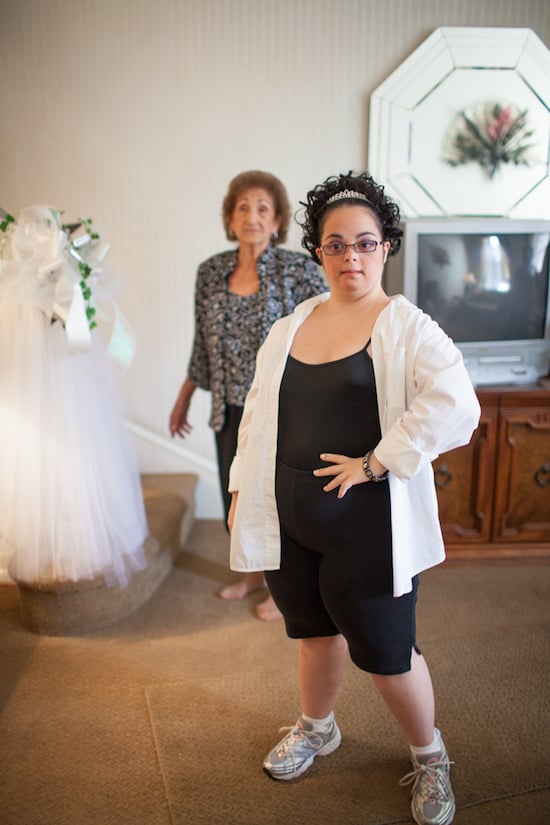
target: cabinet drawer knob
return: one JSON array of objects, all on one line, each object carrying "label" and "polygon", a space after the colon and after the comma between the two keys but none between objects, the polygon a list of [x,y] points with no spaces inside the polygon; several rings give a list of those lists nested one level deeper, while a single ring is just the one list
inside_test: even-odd
[{"label": "cabinet drawer knob", "polygon": [[534,477],[537,485],[542,488],[550,486],[550,463],[544,463],[535,473]]},{"label": "cabinet drawer knob", "polygon": [[437,489],[442,489],[448,485],[452,480],[452,475],[448,468],[447,464],[442,464],[436,467],[435,474],[435,485]]}]

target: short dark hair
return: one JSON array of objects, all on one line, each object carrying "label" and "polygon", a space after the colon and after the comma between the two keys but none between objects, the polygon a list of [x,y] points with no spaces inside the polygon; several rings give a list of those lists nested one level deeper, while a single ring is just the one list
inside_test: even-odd
[{"label": "short dark hair", "polygon": [[[403,232],[399,225],[400,215],[398,206],[385,195],[383,186],[375,182],[370,174],[350,172],[328,177],[323,183],[316,186],[306,194],[306,202],[300,202],[303,221],[299,216],[297,219],[303,230],[302,246],[308,251],[316,263],[322,264],[316,251],[320,244],[324,221],[328,213],[339,206],[353,204],[362,205],[370,210],[378,224],[384,241],[390,241],[389,255],[395,255],[400,249]],[[328,204],[329,199],[346,190],[349,194]],[[353,191],[365,197],[353,198]]]},{"label": "short dark hair", "polygon": [[229,184],[222,206],[222,217],[226,235],[229,240],[235,239],[230,233],[229,226],[238,198],[245,191],[251,188],[263,188],[270,194],[273,199],[276,217],[280,220],[277,239],[272,242],[280,244],[286,241],[291,214],[291,209],[286,189],[280,180],[272,174],[258,170],[250,170],[242,173],[233,178]]}]

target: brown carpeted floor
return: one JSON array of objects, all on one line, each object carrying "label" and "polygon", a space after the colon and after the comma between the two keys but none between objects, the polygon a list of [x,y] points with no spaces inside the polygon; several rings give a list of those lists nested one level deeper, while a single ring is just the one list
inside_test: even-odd
[{"label": "brown carpeted floor", "polygon": [[[0,825],[258,825],[297,823],[321,825],[384,825],[410,822],[408,791],[397,784],[410,765],[401,735],[366,676],[350,664],[336,712],[344,738],[340,750],[316,762],[305,776],[292,783],[276,783],[262,774],[261,759],[278,738],[278,727],[294,723],[297,714],[296,643],[286,639],[282,623],[263,624],[254,617],[254,606],[263,596],[257,593],[243,602],[225,603],[213,596],[219,585],[233,578],[226,565],[228,541],[220,521],[197,521],[172,574],[148,604],[116,626],[81,638],[38,637],[24,630],[18,621],[16,588],[0,587]],[[452,771],[458,808],[455,825],[546,825],[550,822],[549,675],[550,566],[438,568],[422,576],[418,621],[419,642],[430,664],[438,702],[437,717],[456,765]]]}]

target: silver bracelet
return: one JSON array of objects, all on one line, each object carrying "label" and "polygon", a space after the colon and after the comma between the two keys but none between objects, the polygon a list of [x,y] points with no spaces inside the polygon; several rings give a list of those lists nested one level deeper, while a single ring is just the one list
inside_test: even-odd
[{"label": "silver bracelet", "polygon": [[369,481],[375,482],[379,482],[388,478],[389,472],[387,469],[382,475],[378,476],[374,473],[370,466],[370,458],[372,454],[373,450],[369,450],[363,458],[362,461],[362,466],[363,470]]}]

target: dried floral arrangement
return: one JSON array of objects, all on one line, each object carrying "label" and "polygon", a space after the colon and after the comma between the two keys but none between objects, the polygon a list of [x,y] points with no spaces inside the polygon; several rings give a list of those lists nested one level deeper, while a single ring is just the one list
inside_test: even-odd
[{"label": "dried floral arrangement", "polygon": [[481,103],[470,109],[460,112],[453,121],[447,143],[444,161],[454,167],[476,161],[487,174],[492,179],[500,166],[505,164],[530,165],[531,161],[530,153],[534,145],[532,139],[534,132],[528,125],[528,110],[521,110],[514,104],[490,103]]}]

